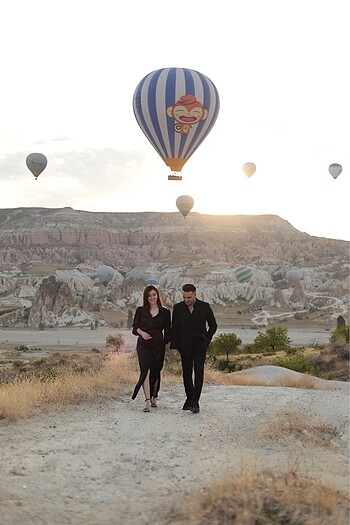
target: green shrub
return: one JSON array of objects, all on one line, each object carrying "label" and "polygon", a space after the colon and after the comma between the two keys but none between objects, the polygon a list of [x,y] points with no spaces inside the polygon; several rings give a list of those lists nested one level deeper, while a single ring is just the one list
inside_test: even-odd
[{"label": "green shrub", "polygon": [[350,357],[350,350],[349,345],[336,343],[331,344],[331,353],[336,355],[336,356],[340,358],[349,359]]},{"label": "green shrub", "polygon": [[24,362],[20,360],[15,360],[12,362],[12,366],[15,368],[19,369],[23,367],[24,366]]},{"label": "green shrub", "polygon": [[239,347],[242,343],[241,339],[237,337],[237,335],[233,333],[224,333],[215,337],[211,342],[209,346],[208,355],[212,356],[216,356],[225,355],[228,362],[229,358],[229,354],[239,354]]},{"label": "green shrub", "polygon": [[336,329],[331,332],[330,339],[331,343],[343,343],[341,344],[349,343],[350,337],[350,329],[349,325],[344,325]]},{"label": "green shrub", "polygon": [[310,361],[307,357],[298,353],[292,356],[277,358],[271,363],[276,366],[280,366],[300,373],[304,373],[312,375],[318,375],[316,368]]},{"label": "green shrub", "polygon": [[259,332],[251,346],[252,351],[255,353],[270,351],[285,351],[290,349],[291,340],[288,336],[288,332],[286,328],[281,326],[276,325],[266,329],[265,333]]},{"label": "green shrub", "polygon": [[212,364],[212,368],[219,371],[229,373],[234,372],[238,370],[241,370],[241,366],[240,364],[233,361],[216,359],[218,360],[213,361]]}]

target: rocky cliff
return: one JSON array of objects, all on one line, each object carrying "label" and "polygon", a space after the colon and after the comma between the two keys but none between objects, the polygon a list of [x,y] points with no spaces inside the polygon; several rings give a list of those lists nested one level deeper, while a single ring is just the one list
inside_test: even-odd
[{"label": "rocky cliff", "polygon": [[[249,311],[254,319],[254,312],[269,309],[311,312],[317,310],[329,318],[348,313],[349,277],[349,243],[345,241],[314,237],[296,230],[291,224],[279,217],[271,215],[249,216],[217,216],[192,213],[185,219],[178,213],[109,213],[80,211],[69,208],[51,209],[39,208],[0,209],[0,314],[0,324],[39,326],[40,322],[48,326],[71,324],[107,323],[112,319],[125,319],[129,309],[139,304],[145,280],[149,276],[157,279],[165,301],[169,306],[181,298],[181,285],[185,282],[194,282],[198,288],[199,295],[218,309]],[[115,270],[114,278],[106,287],[91,276],[100,264],[112,266]],[[238,283],[233,269],[239,265],[250,265],[254,274],[248,283]],[[292,289],[286,280],[286,272],[292,268],[298,268],[302,275],[300,286]],[[44,281],[55,275],[55,280]]]}]

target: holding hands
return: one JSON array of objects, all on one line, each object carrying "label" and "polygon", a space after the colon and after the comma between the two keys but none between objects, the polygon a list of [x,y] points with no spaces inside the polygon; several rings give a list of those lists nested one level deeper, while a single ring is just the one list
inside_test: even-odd
[{"label": "holding hands", "polygon": [[170,352],[172,356],[173,357],[175,358],[180,356],[180,354],[178,350],[176,349],[171,349]]}]

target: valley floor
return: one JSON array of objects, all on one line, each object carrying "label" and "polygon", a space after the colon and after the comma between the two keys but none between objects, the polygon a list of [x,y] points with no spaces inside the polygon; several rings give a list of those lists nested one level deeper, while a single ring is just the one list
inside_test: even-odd
[{"label": "valley floor", "polygon": [[[349,494],[349,398],[346,390],[306,390],[294,388],[254,386],[204,386],[199,415],[181,410],[184,399],[183,385],[179,382],[162,385],[158,407],[149,413],[142,413],[143,399],[141,393],[134,402],[127,395],[69,407],[39,410],[29,419],[15,422],[0,421],[0,525],[169,525],[173,522],[170,516],[195,491],[209,489],[209,484],[224,475],[237,476],[244,472],[271,469],[275,472],[289,470],[314,478],[317,482]],[[292,421],[297,415],[305,422],[314,423],[315,433],[294,434],[292,428],[288,431],[272,429],[281,412]],[[327,435],[327,429],[337,428],[337,435]]]}]

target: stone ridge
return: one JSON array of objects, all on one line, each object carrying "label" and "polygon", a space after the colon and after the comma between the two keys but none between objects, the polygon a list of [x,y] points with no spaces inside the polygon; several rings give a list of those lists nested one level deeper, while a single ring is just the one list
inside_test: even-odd
[{"label": "stone ridge", "polygon": [[333,256],[347,257],[348,251],[348,242],[311,236],[296,229],[287,221],[275,215],[228,215],[220,216],[192,213],[185,219],[178,213],[147,212],[133,213],[91,212],[67,208],[17,208],[0,210],[0,264],[20,264],[27,263],[34,259],[49,263],[55,262],[75,265],[85,261],[102,261],[124,272],[137,265],[155,262],[167,265],[189,263],[195,259],[228,264],[254,264],[286,262],[295,264],[314,259],[329,259]]}]

